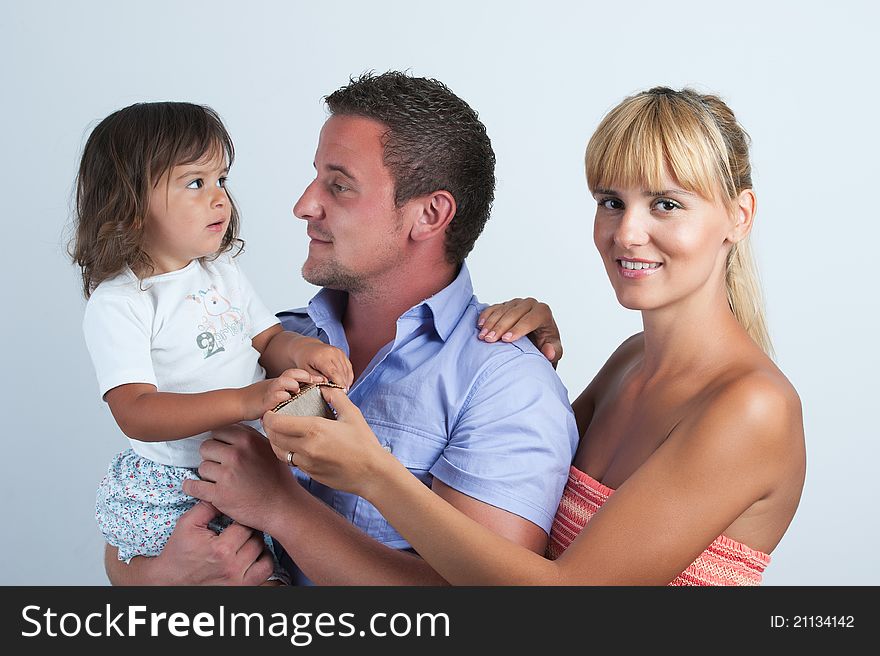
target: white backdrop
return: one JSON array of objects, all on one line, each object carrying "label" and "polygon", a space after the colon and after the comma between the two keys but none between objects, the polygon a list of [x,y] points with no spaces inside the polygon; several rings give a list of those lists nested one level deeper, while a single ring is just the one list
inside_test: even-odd
[{"label": "white backdrop", "polygon": [[298,276],[307,245],[303,224],[289,210],[312,176],[312,159],[324,113],[321,98],[365,70],[403,69],[443,81],[478,110],[498,156],[498,190],[493,216],[469,260],[477,293],[486,302],[531,294],[549,302],[557,314],[566,349],[558,371],[574,399],[619,341],[640,329],[639,315],[619,308],[591,240],[592,202],[585,187],[581,162],[586,141],[604,113],[626,95],[659,84],[717,93],[727,100],[753,138],[754,181],[759,203],[755,240],[779,364],[802,395],[808,447],[808,473],[801,505],[765,576],[767,585],[880,584],[877,475],[880,435],[869,409],[876,406],[878,349],[871,335],[880,316],[873,274],[878,223],[876,161],[880,146],[877,123],[878,10],[872,2],[651,2],[479,2],[472,0],[307,3],[150,0],[146,3],[5,1],[0,27],[3,224],[2,272],[10,296],[2,329],[2,388],[5,452],[0,466],[4,527],[0,548],[0,584],[104,584],[101,538],[92,519],[94,491],[111,455],[125,446],[98,392],[81,331],[83,306],[77,271],[64,256],[73,180],[84,139],[99,119],[135,101],[182,100],[212,105],[225,120],[238,150],[229,183],[243,210],[244,266],[268,306],[279,310],[304,303],[316,291]]}]

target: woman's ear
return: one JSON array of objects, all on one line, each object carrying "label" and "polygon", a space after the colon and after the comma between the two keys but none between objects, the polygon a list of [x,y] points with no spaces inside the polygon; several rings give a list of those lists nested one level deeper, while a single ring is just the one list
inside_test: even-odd
[{"label": "woman's ear", "polygon": [[411,237],[418,242],[444,235],[446,228],[456,214],[456,203],[452,194],[444,190],[439,190],[419,198],[416,204],[417,215],[411,229]]},{"label": "woman's ear", "polygon": [[738,194],[734,210],[734,223],[727,236],[727,242],[736,243],[746,238],[752,229],[756,208],[756,197],[752,189],[745,189]]}]

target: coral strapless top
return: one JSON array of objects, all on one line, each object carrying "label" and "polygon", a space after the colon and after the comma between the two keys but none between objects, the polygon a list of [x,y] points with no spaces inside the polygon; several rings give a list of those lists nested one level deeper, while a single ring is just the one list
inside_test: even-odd
[{"label": "coral strapless top", "polygon": [[[770,562],[770,556],[722,535],[715,539],[695,561],[669,584],[673,586],[760,586],[763,571]],[[572,466],[551,530],[547,553],[550,559],[557,559],[572,542],[614,491]]]}]

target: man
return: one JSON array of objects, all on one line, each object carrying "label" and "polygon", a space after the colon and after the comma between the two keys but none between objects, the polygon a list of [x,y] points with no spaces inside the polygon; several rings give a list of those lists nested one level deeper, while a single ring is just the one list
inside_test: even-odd
[{"label": "man", "polygon": [[[440,82],[393,72],[361,77],[326,98],[331,115],[323,127],[315,157],[316,177],[293,208],[296,216],[306,221],[310,244],[302,276],[322,288],[306,308],[279,314],[286,328],[317,337],[347,352],[356,378],[349,394],[382,444],[438,495],[499,534],[542,554],[578,438],[566,391],[547,361],[531,343],[489,344],[476,339],[479,310],[464,261],[488,219],[494,192],[494,154],[484,127],[473,110]],[[301,584],[441,584],[441,580],[366,500],[322,486],[294,468],[294,479],[261,435],[241,425],[220,431],[202,446],[201,481],[185,490],[215,505],[200,504],[180,520],[164,553],[152,561],[120,565],[108,554],[108,574],[114,583],[259,583],[271,570],[253,535],[237,524],[216,537],[205,528],[215,508],[252,528],[268,531],[290,556],[295,580]]]}]

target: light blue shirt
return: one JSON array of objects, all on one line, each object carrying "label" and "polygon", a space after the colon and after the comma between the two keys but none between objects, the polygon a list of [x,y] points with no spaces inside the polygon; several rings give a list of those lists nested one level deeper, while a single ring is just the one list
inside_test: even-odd
[{"label": "light blue shirt", "polygon": [[[349,390],[349,398],[357,405],[381,444],[429,487],[434,477],[468,496],[523,517],[549,533],[579,438],[566,389],[547,360],[526,337],[514,343],[487,343],[477,339],[477,318],[485,306],[475,298],[467,267],[463,264],[457,278],[446,288],[408,310],[398,319],[395,339],[380,350]],[[323,288],[306,307],[277,314],[285,329],[314,337],[350,353],[341,321],[347,299],[346,293]],[[408,549],[408,544],[371,504],[359,497],[327,487],[294,468],[300,483],[370,536],[393,548]],[[309,582],[301,573],[294,574],[300,584]]]}]

